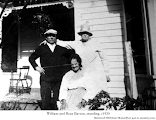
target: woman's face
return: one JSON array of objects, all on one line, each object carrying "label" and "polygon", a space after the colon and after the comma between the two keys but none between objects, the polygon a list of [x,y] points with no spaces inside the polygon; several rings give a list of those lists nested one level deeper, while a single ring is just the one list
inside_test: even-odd
[{"label": "woman's face", "polygon": [[71,66],[73,71],[76,72],[80,70],[80,66],[77,60],[78,59],[72,59],[71,62]]},{"label": "woman's face", "polygon": [[83,34],[81,35],[82,41],[83,42],[87,42],[89,40],[90,36],[87,34]]}]

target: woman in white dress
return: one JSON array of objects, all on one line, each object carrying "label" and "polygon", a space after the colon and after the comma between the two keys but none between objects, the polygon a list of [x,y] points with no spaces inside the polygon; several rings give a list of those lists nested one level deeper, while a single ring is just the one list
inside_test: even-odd
[{"label": "woman in white dress", "polygon": [[[100,49],[99,44],[96,43],[98,42],[91,39],[91,38],[93,34],[91,33],[89,24],[87,23],[86,23],[81,26],[80,32],[77,33],[81,36],[81,38],[80,40],[70,41],[65,41],[57,40],[57,44],[64,47],[72,49],[74,49],[76,53],[80,56],[82,60],[82,64],[83,68],[81,71],[82,71],[84,77],[85,75],[85,79],[82,81],[89,82],[90,82],[89,86],[94,90],[93,95],[93,96],[95,95],[94,93],[98,94],[101,90],[108,92],[107,82],[110,81],[109,74],[109,64],[106,53],[104,53],[104,51]],[[44,41],[43,43],[45,43]]]},{"label": "woman in white dress", "polygon": [[94,90],[92,88],[93,85],[97,85],[94,83],[90,83],[93,81],[88,81],[91,79],[89,78],[84,76],[82,64],[81,66],[82,61],[78,54],[74,54],[71,58],[71,66],[72,70],[71,70],[65,74],[65,76],[63,78],[60,89],[59,98],[61,105],[60,109],[63,110],[84,110],[89,108],[85,107],[84,106],[86,101],[88,101],[88,99],[92,99],[95,95],[96,93],[93,94]]},{"label": "woman in white dress", "polygon": [[94,89],[97,93],[103,90],[107,92],[108,92],[107,82],[110,81],[109,74],[109,63],[107,58],[107,53],[100,49],[99,44],[96,43],[98,42],[91,39],[93,38],[91,38],[93,35],[90,30],[90,27],[88,23],[86,23],[82,25],[80,30],[78,33],[81,37],[81,39],[80,40],[70,41],[62,41],[58,40],[58,44],[65,47],[70,48],[75,50],[75,51],[81,58],[82,59],[83,73],[86,78],[88,77],[87,82],[90,77],[90,81],[92,81],[96,83],[97,85]]}]

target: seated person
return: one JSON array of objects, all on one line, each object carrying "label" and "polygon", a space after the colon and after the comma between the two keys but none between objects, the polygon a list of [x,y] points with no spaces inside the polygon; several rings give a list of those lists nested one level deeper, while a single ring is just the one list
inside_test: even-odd
[{"label": "seated person", "polygon": [[91,99],[97,94],[96,91],[94,91],[93,87],[97,87],[95,83],[87,76],[86,78],[85,75],[84,75],[81,63],[82,63],[81,59],[78,54],[73,54],[75,55],[72,55],[70,60],[71,60],[71,70],[64,75],[61,85],[60,90],[59,99],[61,103],[61,105],[60,109],[63,110],[80,110],[89,109],[87,108],[88,107],[84,108],[85,104],[88,99]]}]

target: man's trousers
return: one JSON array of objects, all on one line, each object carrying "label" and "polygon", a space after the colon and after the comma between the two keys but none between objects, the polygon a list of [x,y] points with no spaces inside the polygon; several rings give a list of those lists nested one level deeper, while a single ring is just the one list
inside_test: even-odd
[{"label": "man's trousers", "polygon": [[41,109],[44,110],[58,110],[57,103],[59,95],[60,86],[61,82],[59,81],[60,82],[53,81],[55,82],[43,81],[41,79],[40,84],[40,92],[42,101],[41,102]]}]

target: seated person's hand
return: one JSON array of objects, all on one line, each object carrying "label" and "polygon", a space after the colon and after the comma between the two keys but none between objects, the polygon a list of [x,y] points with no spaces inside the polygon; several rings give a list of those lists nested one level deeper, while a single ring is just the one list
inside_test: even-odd
[{"label": "seated person's hand", "polygon": [[68,108],[68,106],[65,99],[62,99],[61,102],[60,110],[64,110]]},{"label": "seated person's hand", "polygon": [[87,101],[83,99],[82,100],[77,106],[79,109],[83,108],[87,105]]}]

